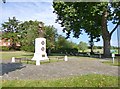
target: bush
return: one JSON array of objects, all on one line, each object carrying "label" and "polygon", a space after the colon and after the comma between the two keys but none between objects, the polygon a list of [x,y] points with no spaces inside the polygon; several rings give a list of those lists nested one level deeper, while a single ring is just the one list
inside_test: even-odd
[{"label": "bush", "polygon": [[34,46],[30,45],[32,46],[25,45],[27,46],[21,46],[21,50],[27,51],[30,52],[34,52]]},{"label": "bush", "polygon": [[79,49],[83,51],[81,52],[83,52],[88,49],[87,43],[81,41],[78,46],[79,46]]},{"label": "bush", "polygon": [[104,47],[102,46],[97,46],[98,49],[102,49]]},{"label": "bush", "polygon": [[10,49],[10,48],[6,46],[2,46],[1,48],[0,46],[0,50],[3,51],[9,51]]},{"label": "bush", "polygon": [[75,53],[79,52],[78,51],[78,49],[76,48],[60,48],[62,49],[52,50],[52,53],[65,53],[63,54],[68,53],[72,53],[70,52]]}]

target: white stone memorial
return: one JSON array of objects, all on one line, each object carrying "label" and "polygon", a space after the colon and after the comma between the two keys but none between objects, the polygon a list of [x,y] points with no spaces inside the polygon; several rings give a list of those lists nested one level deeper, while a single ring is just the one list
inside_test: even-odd
[{"label": "white stone memorial", "polygon": [[46,48],[46,39],[44,38],[36,38],[35,41],[35,52],[33,58],[30,60],[35,60],[36,61],[36,65],[40,65],[40,61],[42,60],[46,60],[50,58],[47,57]]}]

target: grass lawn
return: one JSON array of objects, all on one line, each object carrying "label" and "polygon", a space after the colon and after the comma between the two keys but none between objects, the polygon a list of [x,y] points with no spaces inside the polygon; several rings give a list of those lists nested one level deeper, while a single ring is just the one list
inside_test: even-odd
[{"label": "grass lawn", "polygon": [[[32,59],[32,58],[34,54],[31,52],[17,51],[2,51],[4,52],[0,52],[0,53],[2,56],[2,60],[10,60],[13,58],[11,57],[20,58],[27,58]],[[58,61],[60,62],[61,60],[62,62],[64,57],[65,56],[61,55],[57,56],[57,54],[54,55],[54,54],[51,56],[48,57],[52,60],[48,61],[41,61],[41,64],[49,63],[54,62],[58,62],[57,58],[58,57],[63,57],[63,58]],[[82,59],[80,58],[89,59],[97,59],[95,58],[86,57],[74,56],[67,56],[70,57],[78,58]],[[35,66],[36,62],[34,61],[30,61],[27,63],[31,64],[34,64]],[[26,61],[22,61],[22,63],[26,63],[28,62]]]},{"label": "grass lawn", "polygon": [[18,57],[23,58],[21,57],[25,58],[23,57],[32,58],[33,57],[33,53],[31,52],[17,51],[5,51],[7,52],[3,51],[1,52],[0,52],[2,59],[3,60],[7,60],[12,58],[13,57]]},{"label": "grass lawn", "polygon": [[[2,60],[8,60],[12,58],[12,57],[19,58],[25,58],[23,57],[30,58],[31,59],[34,55],[35,54],[31,52],[19,51],[3,51],[1,52],[0,53],[0,54],[2,58]],[[55,57],[55,55],[49,56],[50,58],[61,57],[65,57],[62,55],[57,56],[57,53]]]},{"label": "grass lawn", "polygon": [[118,87],[118,77],[116,76],[110,76],[102,75],[94,74],[90,74],[88,75],[84,75],[71,77],[61,78],[56,79],[44,80],[2,80],[2,87]]},{"label": "grass lawn", "polygon": [[[32,59],[32,58],[34,54],[31,52],[17,51],[8,51],[4,52],[5,51],[1,52],[0,53],[2,57],[2,60],[9,60],[13,58],[11,57],[20,58],[27,58]],[[61,57],[59,56],[49,56],[51,60],[49,61],[50,60],[45,61],[41,61],[41,64],[49,63],[53,62],[57,62],[59,61],[55,59],[58,59],[55,57]],[[27,63],[31,64],[36,64],[36,62],[34,61],[30,61]],[[28,62],[26,61],[22,61],[22,63],[26,63]],[[62,61],[63,61],[63,59],[61,60],[60,58],[59,62]],[[62,57],[64,57],[63,55]]]},{"label": "grass lawn", "polygon": [[105,61],[101,63],[108,64],[114,66],[120,66],[120,61],[115,61],[113,65],[113,61],[109,60],[111,61]]},{"label": "grass lawn", "polygon": [[107,64],[113,66],[120,66],[120,57],[118,56],[116,57],[115,58],[114,63],[113,65],[113,60],[112,59],[107,61],[102,62],[102,63]]}]

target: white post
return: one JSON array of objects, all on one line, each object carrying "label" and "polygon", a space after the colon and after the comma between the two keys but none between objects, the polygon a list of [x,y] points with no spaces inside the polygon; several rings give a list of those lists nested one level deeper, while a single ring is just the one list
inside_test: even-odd
[{"label": "white post", "polygon": [[101,54],[99,54],[99,58],[101,58]]},{"label": "white post", "polygon": [[112,54],[113,62],[114,65],[114,60],[115,54]]},{"label": "white post", "polygon": [[67,55],[66,57],[65,55],[64,61],[68,61]]},{"label": "white post", "polygon": [[15,60],[15,57],[12,57],[12,61],[14,64]]},{"label": "white post", "polygon": [[113,58],[113,65],[114,63],[114,56]]},{"label": "white post", "polygon": [[36,65],[40,65],[40,60],[36,60]]}]

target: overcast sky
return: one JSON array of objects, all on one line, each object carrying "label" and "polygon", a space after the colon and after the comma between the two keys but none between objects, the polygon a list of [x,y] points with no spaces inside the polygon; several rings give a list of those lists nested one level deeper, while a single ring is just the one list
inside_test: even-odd
[{"label": "overcast sky", "polygon": [[[36,20],[41,21],[45,23],[45,25],[52,25],[57,29],[58,33],[64,36],[65,36],[65,33],[62,32],[62,27],[61,29],[60,24],[56,23],[55,22],[55,21],[57,17],[57,15],[52,11],[54,10],[52,6],[52,0],[5,0],[8,2],[4,3],[6,4],[0,3],[1,8],[0,9],[1,14],[2,12],[2,17],[0,13],[0,22],[1,20],[0,24],[8,20],[8,17],[12,17],[11,18],[15,16],[18,20],[23,21]],[[78,44],[81,41],[87,42],[88,44],[88,38],[87,34],[83,32],[83,35],[80,35],[80,38],[78,39],[72,37],[72,33],[70,39],[68,39]],[[114,32],[112,36],[111,45],[117,46],[117,31],[115,32]],[[109,30],[113,29],[114,27],[114,25],[110,23],[108,24],[109,26]],[[103,43],[102,38],[101,41],[94,44],[97,45],[101,45],[102,47]]]}]

